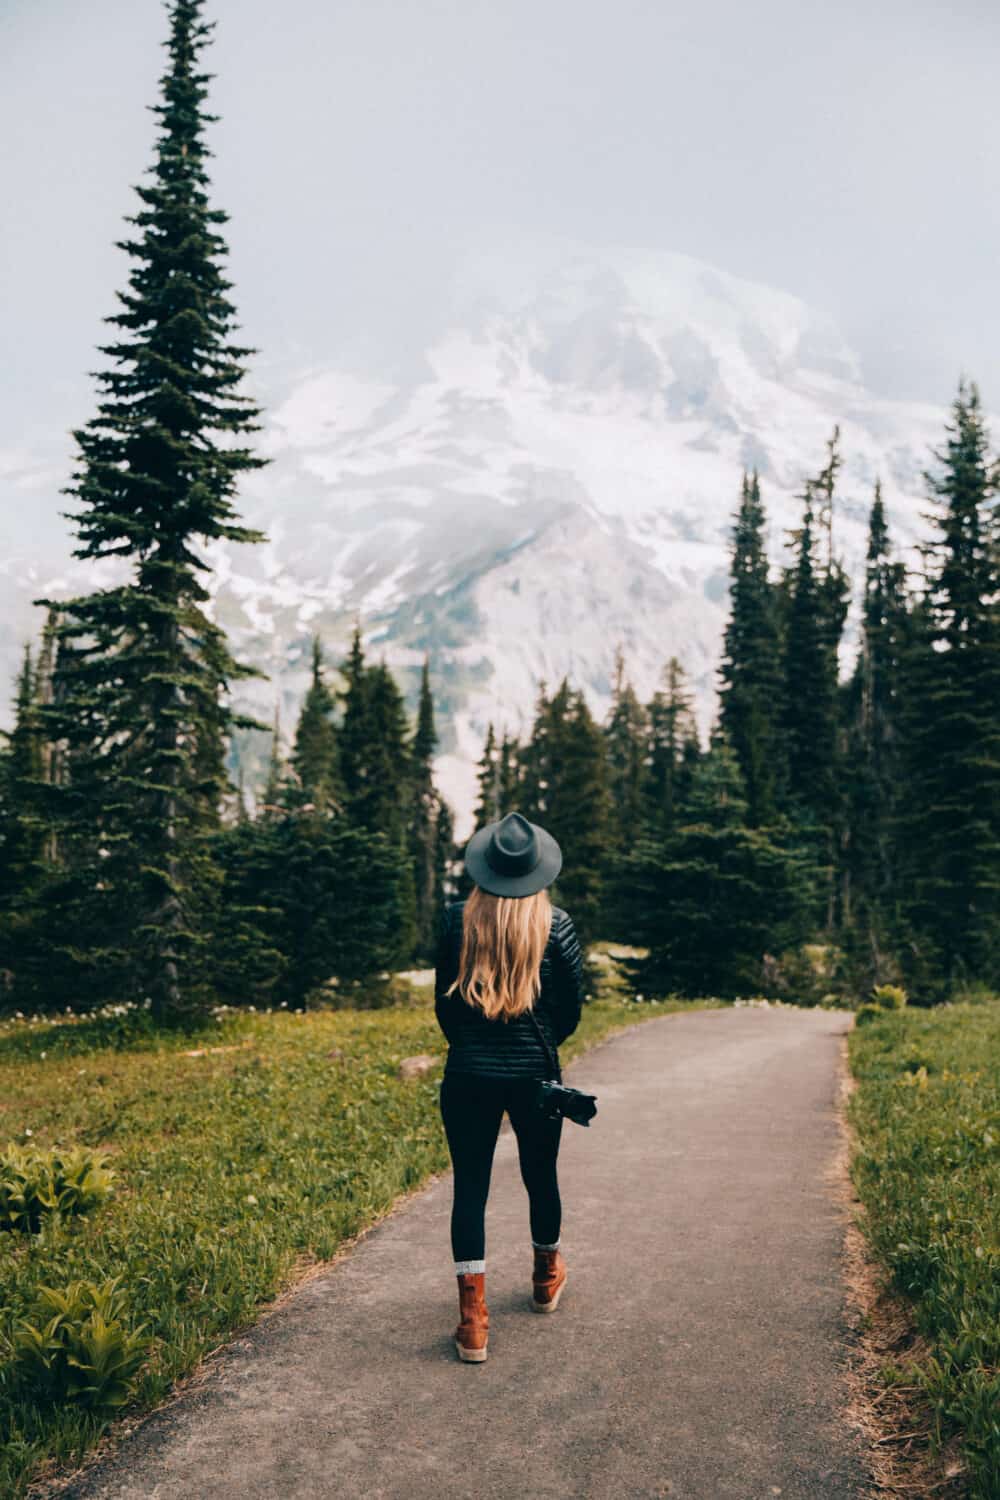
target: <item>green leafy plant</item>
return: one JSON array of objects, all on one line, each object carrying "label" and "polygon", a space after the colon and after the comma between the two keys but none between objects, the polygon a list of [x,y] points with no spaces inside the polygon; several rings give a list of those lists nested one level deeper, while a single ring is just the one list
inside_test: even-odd
[{"label": "green leafy plant", "polygon": [[875,1005],[887,1010],[900,1010],[906,1007],[908,1000],[907,990],[898,985],[885,983],[874,986],[872,990],[872,1001]]},{"label": "green leafy plant", "polygon": [[76,1280],[63,1290],[40,1285],[32,1318],[20,1318],[8,1346],[14,1378],[39,1399],[57,1402],[71,1401],[89,1409],[115,1409],[127,1403],[136,1374],[146,1358],[153,1341],[144,1336],[146,1323],[130,1331],[122,1321],[126,1298],[118,1286],[118,1277],[99,1284]]},{"label": "green leafy plant", "polygon": [[855,1023],[858,1027],[867,1025],[884,1014],[883,1009],[879,1004],[866,1003],[859,1006],[855,1014]]},{"label": "green leafy plant", "polygon": [[113,1173],[100,1156],[82,1147],[44,1150],[24,1148],[12,1143],[0,1154],[0,1229],[37,1233],[46,1215],[55,1214],[65,1217],[87,1213],[105,1202],[112,1190]]}]

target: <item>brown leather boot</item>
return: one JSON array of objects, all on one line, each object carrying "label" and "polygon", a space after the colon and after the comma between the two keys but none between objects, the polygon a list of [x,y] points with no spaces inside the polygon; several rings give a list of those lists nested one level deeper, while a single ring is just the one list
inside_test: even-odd
[{"label": "brown leather boot", "polygon": [[533,1310],[539,1313],[551,1313],[555,1311],[567,1279],[566,1265],[559,1250],[542,1250],[535,1247],[534,1254],[533,1287]]},{"label": "brown leather boot", "polygon": [[455,1343],[459,1358],[465,1362],[484,1362],[487,1358],[487,1347],[489,1315],[485,1299],[485,1273],[461,1273],[457,1276],[459,1292],[461,1320],[455,1332]]}]

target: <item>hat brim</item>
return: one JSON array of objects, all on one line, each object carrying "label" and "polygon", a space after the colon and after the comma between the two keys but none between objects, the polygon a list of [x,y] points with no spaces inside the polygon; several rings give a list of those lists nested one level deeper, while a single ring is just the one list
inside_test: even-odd
[{"label": "hat brim", "polygon": [[517,875],[503,875],[492,868],[485,855],[492,834],[498,824],[492,823],[476,831],[466,846],[464,861],[466,871],[475,884],[488,893],[515,898],[530,896],[545,888],[555,880],[562,868],[562,852],[556,840],[546,830],[532,823],[539,844],[539,859],[530,871]]}]

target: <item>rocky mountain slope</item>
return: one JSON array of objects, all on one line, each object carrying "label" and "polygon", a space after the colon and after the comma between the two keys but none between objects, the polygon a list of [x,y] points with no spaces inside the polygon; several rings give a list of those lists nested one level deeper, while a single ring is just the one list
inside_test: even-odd
[{"label": "rocky mountain slope", "polygon": [[[273,462],[244,489],[243,511],[270,536],[265,546],[215,552],[215,609],[241,651],[271,676],[245,688],[246,700],[268,719],[280,698],[283,724],[290,727],[305,680],[310,636],[319,630],[336,661],[358,616],[370,644],[412,685],[425,651],[431,655],[442,729],[441,782],[462,814],[470,807],[472,772],[489,721],[523,729],[542,681],[553,685],[566,673],[585,688],[597,713],[606,710],[615,648],[623,645],[637,689],[650,695],[670,654],[688,667],[704,724],[711,716],[725,602],[729,529],[744,465],[760,470],[776,561],[800,512],[801,482],[821,465],[832,427],[839,423],[845,460],[835,545],[857,571],[874,480],[881,475],[895,537],[905,550],[918,536],[924,502],[921,472],[942,432],[942,411],[878,399],[865,390],[855,360],[832,326],[790,295],[742,281],[686,257],[649,253],[564,250],[519,265],[509,257],[470,266],[457,290],[453,316],[414,370],[391,381],[328,366],[299,373],[264,393],[269,413],[263,445]],[[43,590],[81,587],[80,569],[51,567],[24,539],[7,566],[7,671],[13,672],[16,637],[31,628],[28,599]]]}]

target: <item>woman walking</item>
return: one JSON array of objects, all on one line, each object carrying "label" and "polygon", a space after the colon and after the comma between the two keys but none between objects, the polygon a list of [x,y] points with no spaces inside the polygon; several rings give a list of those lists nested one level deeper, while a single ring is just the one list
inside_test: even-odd
[{"label": "woman walking", "polygon": [[505,1110],[516,1135],[522,1179],[528,1193],[531,1237],[534,1251],[533,1308],[541,1314],[556,1311],[568,1274],[560,1251],[561,1205],[556,1167],[563,1119],[542,1114],[538,1104],[539,1080],[551,1078],[558,1045],[575,1030],[581,1014],[582,956],[570,916],[550,903],[547,888],[560,872],[562,858],[558,843],[543,829],[514,812],[474,834],[465,851],[465,868],[475,885],[469,898],[446,908],[437,955],[435,995],[437,1019],[450,1045],[439,1100],[455,1174],[451,1239],[459,1290],[460,1320],[455,1336],[458,1357],[470,1363],[486,1360],[489,1316],[485,1298],[485,1213],[495,1146]]}]

